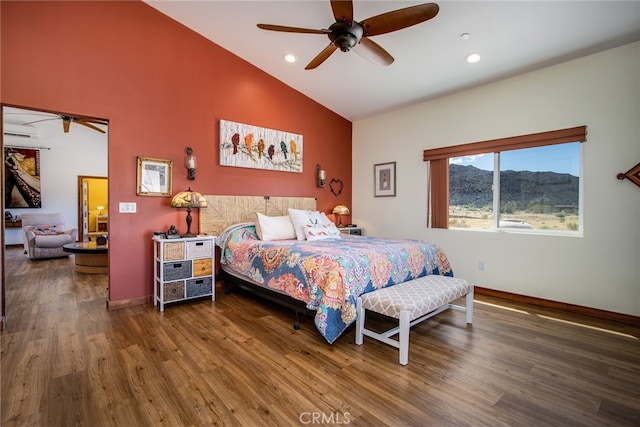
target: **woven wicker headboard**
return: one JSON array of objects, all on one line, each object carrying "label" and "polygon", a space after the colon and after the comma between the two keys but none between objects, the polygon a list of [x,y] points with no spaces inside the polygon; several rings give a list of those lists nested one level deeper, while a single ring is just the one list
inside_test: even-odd
[{"label": "woven wicker headboard", "polygon": [[288,208],[316,211],[316,199],[308,197],[280,197],[258,196],[227,196],[205,195],[209,207],[199,210],[199,233],[217,236],[225,229],[231,225],[242,222],[254,222],[256,212],[271,216],[280,216],[288,214]]}]

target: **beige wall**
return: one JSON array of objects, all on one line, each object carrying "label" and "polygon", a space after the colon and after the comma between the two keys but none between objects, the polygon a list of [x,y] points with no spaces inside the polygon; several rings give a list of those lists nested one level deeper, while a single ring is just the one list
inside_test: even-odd
[{"label": "beige wall", "polygon": [[[450,257],[455,274],[488,288],[633,315],[640,315],[640,189],[628,180],[616,180],[616,174],[628,170],[640,161],[640,43],[637,42],[586,57],[357,122],[353,125],[353,221],[372,235],[427,239],[439,243]],[[422,160],[423,149],[571,127],[587,124],[587,141],[584,147],[584,235],[580,237],[510,234],[504,232],[457,230],[433,230],[426,227],[426,188],[427,166]],[[373,198],[373,164],[397,161],[397,198]],[[478,262],[485,261],[485,271],[479,271]]]}]

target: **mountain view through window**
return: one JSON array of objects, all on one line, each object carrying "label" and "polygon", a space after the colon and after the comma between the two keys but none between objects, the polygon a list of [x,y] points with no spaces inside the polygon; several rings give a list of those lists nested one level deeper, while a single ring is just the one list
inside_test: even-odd
[{"label": "mountain view through window", "polygon": [[[581,143],[570,143],[460,157],[451,158],[449,166],[449,227],[456,228],[491,229],[495,228],[575,231],[579,230],[580,161]],[[499,174],[494,173],[495,168],[499,169]]]}]

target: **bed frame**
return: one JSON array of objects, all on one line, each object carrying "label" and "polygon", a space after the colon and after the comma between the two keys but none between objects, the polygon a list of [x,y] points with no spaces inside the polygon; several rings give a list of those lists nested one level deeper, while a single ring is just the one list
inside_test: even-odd
[{"label": "bed frame", "polygon": [[[288,208],[316,211],[317,199],[306,197],[248,196],[205,195],[208,204],[208,208],[199,210],[199,233],[217,236],[228,227],[234,224],[244,222],[255,222],[257,212],[269,216],[279,216],[288,215]],[[229,294],[233,289],[241,289],[278,304],[286,308],[294,310],[295,316],[293,327],[297,331],[300,327],[300,314],[312,316],[316,313],[307,309],[306,304],[287,295],[269,289],[229,273],[220,267],[220,276],[222,280],[225,294]]]}]

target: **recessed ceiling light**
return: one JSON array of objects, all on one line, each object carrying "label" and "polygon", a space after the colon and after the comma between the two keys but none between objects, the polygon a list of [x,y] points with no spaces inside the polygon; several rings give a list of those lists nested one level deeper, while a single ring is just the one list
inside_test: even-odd
[{"label": "recessed ceiling light", "polygon": [[461,39],[463,40],[467,40],[472,36],[468,33],[462,33],[460,36]]},{"label": "recessed ceiling light", "polygon": [[296,61],[296,57],[292,54],[285,54],[283,57],[286,62],[293,63]]},{"label": "recessed ceiling light", "polygon": [[475,63],[479,61],[480,61],[481,58],[480,54],[476,53],[472,53],[468,55],[465,58],[468,63]]}]

